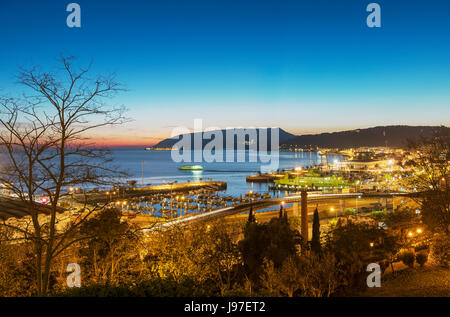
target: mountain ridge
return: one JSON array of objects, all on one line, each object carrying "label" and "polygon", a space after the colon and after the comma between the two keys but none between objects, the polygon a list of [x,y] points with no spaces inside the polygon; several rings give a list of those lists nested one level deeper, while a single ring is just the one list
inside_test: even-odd
[{"label": "mountain ridge", "polygon": [[449,128],[444,126],[418,126],[396,125],[390,126],[377,126],[368,128],[348,130],[336,132],[329,132],[317,134],[307,134],[294,137],[283,144],[285,147],[294,146],[306,147],[311,146],[326,148],[379,147],[379,146],[396,147],[406,147],[408,140],[417,140],[421,137],[429,137],[441,130],[449,131]]},{"label": "mountain ridge", "polygon": [[[448,132],[450,128],[443,126],[421,126],[399,125],[392,125],[388,126],[381,126],[333,132],[327,132],[316,134],[293,135],[279,127],[279,143],[281,148],[287,148],[291,147],[304,148],[318,147],[323,148],[334,148],[377,147],[381,146],[396,147],[407,147],[407,139],[416,140],[421,137],[428,137],[440,131],[444,130]],[[184,134],[162,140],[151,148],[171,148],[180,140],[182,136],[190,136],[192,146],[195,135],[202,134],[202,145],[203,147],[213,139],[209,138],[203,139],[204,132],[198,132],[194,133]],[[229,129],[222,129],[220,130],[209,131],[210,133],[221,132],[223,136],[223,144],[226,145],[226,133]],[[274,128],[268,128],[268,142],[270,150],[270,139]],[[256,130],[258,138],[262,128],[257,128]],[[232,129],[233,131],[241,131],[247,129],[242,128]],[[246,137],[246,142],[251,142],[250,137]]]}]

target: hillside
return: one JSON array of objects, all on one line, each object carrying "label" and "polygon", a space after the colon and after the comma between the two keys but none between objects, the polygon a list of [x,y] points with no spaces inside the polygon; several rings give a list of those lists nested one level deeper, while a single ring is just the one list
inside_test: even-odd
[{"label": "hillside", "polygon": [[[446,127],[428,126],[381,126],[363,129],[359,129],[329,133],[313,134],[296,136],[279,128],[279,143],[282,148],[296,147],[305,148],[316,147],[325,148],[374,147],[382,146],[395,147],[406,147],[408,140],[416,140],[422,137],[428,137],[443,128],[448,133],[450,128]],[[172,148],[183,136],[191,139],[191,148],[193,148],[195,137],[200,137],[203,141],[203,146],[211,141],[214,137],[206,137],[205,132],[198,132],[166,139],[157,144],[152,148]],[[226,149],[226,135],[228,130],[217,130],[210,133],[222,133],[223,137],[222,141]],[[250,144],[255,144],[257,140],[252,140],[247,135],[243,143]],[[269,150],[270,148],[271,134],[274,132],[269,129],[267,141]],[[236,136],[234,136],[234,143],[236,149],[238,141]],[[243,129],[233,129],[232,132],[243,132]],[[257,136],[259,136],[261,129],[257,129]]]},{"label": "hillside", "polygon": [[351,130],[331,133],[326,133],[311,135],[303,135],[290,139],[282,144],[286,147],[292,146],[301,147],[307,147],[316,146],[322,148],[344,148],[388,146],[389,147],[406,147],[408,140],[416,140],[422,137],[429,137],[435,132],[441,129],[445,129],[448,134],[449,128],[445,127],[419,126],[380,126],[371,128]]},{"label": "hillside", "polygon": [[[162,141],[155,145],[153,148],[170,148],[178,142],[183,137],[187,138],[191,140],[191,148],[195,147],[194,146],[194,138],[198,137],[203,140],[203,146],[208,143],[215,139],[216,135],[212,136],[205,135],[205,132],[196,132],[198,133],[193,133],[182,135],[177,136],[173,138],[169,138]],[[226,148],[227,140],[227,134],[229,135],[243,133],[246,130],[242,129],[234,129],[228,130],[222,129],[224,130],[217,130],[208,132],[212,134],[217,133],[223,136],[222,140],[224,148]],[[279,140],[280,144],[288,141],[296,136],[287,132],[282,129],[279,129]],[[234,143],[236,149],[238,142],[241,143],[254,144],[258,144],[257,140],[252,138],[247,135],[245,138],[244,142],[240,142],[236,136],[234,135]],[[270,150],[271,137],[273,133],[273,129],[269,128],[267,132],[267,145]],[[256,133],[257,139],[263,129],[256,129]]]}]

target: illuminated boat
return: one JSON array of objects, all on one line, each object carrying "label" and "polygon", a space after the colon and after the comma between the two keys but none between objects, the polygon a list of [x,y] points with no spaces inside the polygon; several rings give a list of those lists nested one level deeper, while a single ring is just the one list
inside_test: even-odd
[{"label": "illuminated boat", "polygon": [[184,165],[179,168],[179,170],[192,171],[196,171],[203,170],[203,167],[200,165]]}]

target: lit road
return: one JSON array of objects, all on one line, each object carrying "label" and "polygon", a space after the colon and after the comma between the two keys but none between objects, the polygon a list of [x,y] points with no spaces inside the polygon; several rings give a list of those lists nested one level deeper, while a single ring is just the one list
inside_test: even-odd
[{"label": "lit road", "polygon": [[[219,218],[246,212],[252,208],[255,210],[266,208],[279,205],[283,202],[287,205],[295,202],[300,202],[301,198],[300,194],[295,196],[291,196],[279,198],[273,198],[265,200],[259,200],[249,203],[245,203],[230,207],[223,208],[190,217],[185,217],[158,224],[151,228],[142,230],[145,232],[154,231],[152,230],[168,228],[172,226],[183,225],[204,221],[213,220]],[[410,194],[404,193],[376,193],[372,194],[354,193],[347,193],[343,194],[312,194],[308,195],[308,205],[311,206],[315,203],[321,203],[332,200],[347,199],[355,198],[355,205],[351,205],[347,204],[346,208],[353,208],[356,204],[356,199],[360,199],[363,200],[369,198],[391,198],[395,196],[407,196]],[[340,207],[333,203],[335,209]]]}]

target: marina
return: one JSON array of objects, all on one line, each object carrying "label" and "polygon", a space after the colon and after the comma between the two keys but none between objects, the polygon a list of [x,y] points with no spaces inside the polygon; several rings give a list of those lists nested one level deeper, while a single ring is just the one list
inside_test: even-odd
[{"label": "marina", "polygon": [[[288,200],[304,191],[314,195],[342,196],[344,200],[349,195],[356,195],[356,211],[360,194],[355,194],[361,191],[368,193],[373,190],[370,184],[377,184],[365,170],[358,172],[354,170],[350,173],[344,168],[348,159],[333,155],[328,156],[318,152],[280,152],[280,169],[270,173],[255,172],[255,163],[251,162],[223,164],[219,162],[184,165],[174,163],[169,159],[170,151],[144,151],[140,149],[121,149],[113,152],[117,156],[135,156],[137,162],[141,161],[141,169],[136,168],[139,164],[131,170],[130,176],[126,186],[122,185],[99,191],[94,189],[88,193],[76,192],[66,199],[71,205],[75,202],[81,204],[85,198],[92,204],[103,204],[107,206],[120,208],[127,219],[142,218],[168,220],[183,217],[193,217],[217,210],[249,206],[259,206],[254,212],[267,212],[278,208],[277,204],[273,205],[270,201]],[[378,210],[389,206],[385,200],[379,200],[377,196],[372,197],[363,204],[364,199],[360,200],[360,207],[367,211]],[[341,215],[351,209],[341,201],[337,201]],[[125,160],[122,165],[130,164],[130,160]],[[142,184],[136,183],[140,175]],[[393,169],[388,163],[387,167]]]}]

